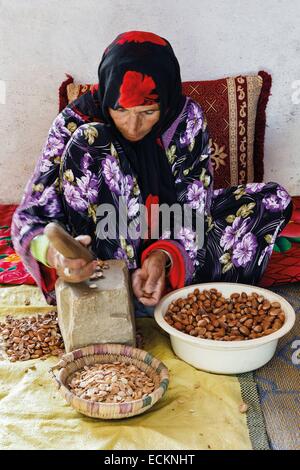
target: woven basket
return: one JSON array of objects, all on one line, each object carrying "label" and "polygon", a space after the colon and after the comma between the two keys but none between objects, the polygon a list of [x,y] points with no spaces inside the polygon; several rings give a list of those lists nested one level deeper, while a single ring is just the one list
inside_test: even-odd
[{"label": "woven basket", "polygon": [[[168,370],[164,364],[145,351],[125,345],[115,344],[96,344],[80,349],[74,351],[63,356],[60,362],[49,371],[57,383],[60,391],[68,403],[75,409],[81,413],[90,417],[105,419],[118,419],[130,417],[143,413],[153,406],[166,392],[169,382],[169,375]],[[122,403],[104,403],[83,399],[72,393],[68,387],[70,376],[85,366],[90,366],[99,363],[110,363],[116,361],[133,364],[148,375],[155,384],[155,390],[147,396],[143,398]],[[59,370],[57,376],[53,371]]]}]

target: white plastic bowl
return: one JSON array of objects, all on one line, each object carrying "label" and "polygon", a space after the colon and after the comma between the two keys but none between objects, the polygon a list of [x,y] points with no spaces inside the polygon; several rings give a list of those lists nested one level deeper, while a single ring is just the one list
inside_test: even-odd
[{"label": "white plastic bowl", "polygon": [[[202,370],[214,373],[227,374],[238,374],[254,370],[266,364],[274,355],[277,345],[279,339],[291,330],[295,322],[295,312],[292,306],[282,297],[269,290],[250,285],[234,283],[215,282],[213,283],[207,283],[191,285],[177,290],[165,296],[157,305],[154,312],[155,320],[162,329],[169,333],[172,347],[176,355],[181,359],[195,367]],[[205,289],[208,290],[213,288],[217,289],[227,298],[234,292],[239,293],[244,292],[248,294],[255,292],[272,302],[276,301],[281,303],[282,309],[285,314],[285,321],[283,326],[275,332],[265,337],[243,341],[218,341],[193,337],[185,333],[180,332],[171,326],[164,320],[164,316],[170,303],[180,297],[184,298],[197,288],[201,291]]]}]

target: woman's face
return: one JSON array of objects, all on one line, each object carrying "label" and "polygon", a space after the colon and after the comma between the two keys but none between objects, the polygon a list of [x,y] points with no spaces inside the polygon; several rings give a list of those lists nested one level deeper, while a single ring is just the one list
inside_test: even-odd
[{"label": "woman's face", "polygon": [[139,106],[128,108],[118,108],[116,111],[109,107],[109,113],[117,128],[126,139],[130,141],[138,141],[145,137],[151,130],[154,125],[159,121],[160,115],[159,104],[155,104],[151,105]]}]

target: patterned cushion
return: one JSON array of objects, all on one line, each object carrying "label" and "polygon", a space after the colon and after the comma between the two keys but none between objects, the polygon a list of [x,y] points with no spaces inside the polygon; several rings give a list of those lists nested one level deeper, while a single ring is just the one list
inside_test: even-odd
[{"label": "patterned cushion", "polygon": [[[223,78],[218,80],[204,81],[183,82],[183,93],[201,104],[207,117],[211,137],[212,157],[215,172],[214,183],[215,189],[254,181],[261,182],[263,178],[263,160],[265,121],[265,110],[271,87],[271,76],[262,70],[258,75]],[[72,77],[68,74],[68,79],[60,86],[60,111],[69,103],[90,89],[94,85],[88,84],[75,84]]]}]

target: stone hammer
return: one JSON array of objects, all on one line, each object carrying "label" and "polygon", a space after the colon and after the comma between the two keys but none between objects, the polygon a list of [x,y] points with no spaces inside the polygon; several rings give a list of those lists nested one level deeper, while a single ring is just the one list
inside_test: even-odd
[{"label": "stone hammer", "polygon": [[[128,268],[124,260],[106,260],[109,269],[105,270],[105,277],[78,283],[69,283],[58,278],[55,287],[59,325],[67,352],[92,344],[103,343],[115,343],[126,344],[136,346],[136,335],[133,300],[133,295]],[[72,259],[81,258],[90,263],[95,257],[89,250],[76,240],[58,224],[53,222],[48,224],[45,228],[44,233],[56,250],[66,257]]]}]

